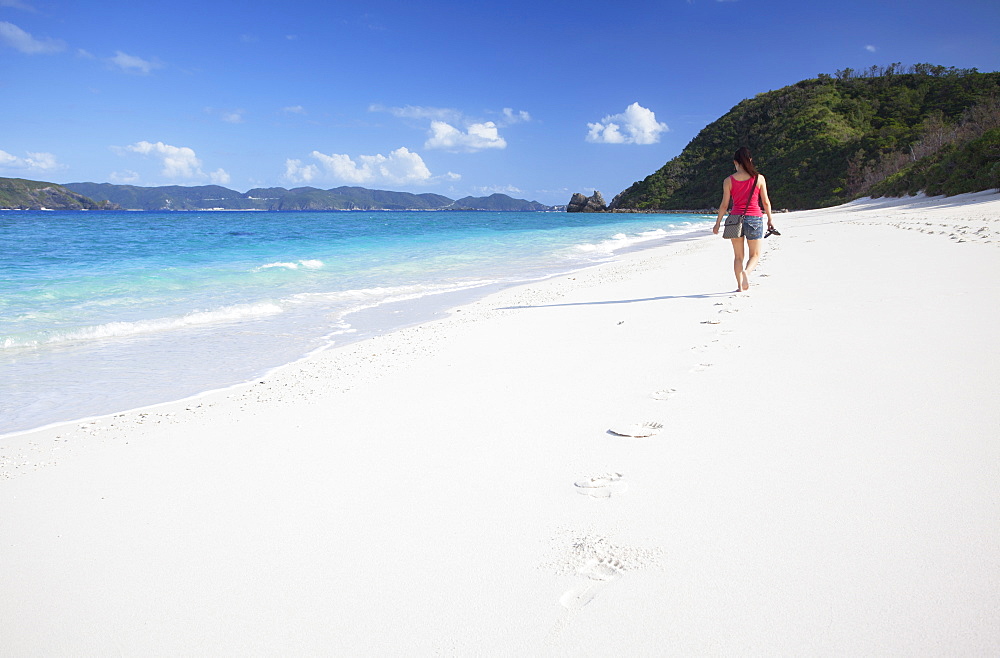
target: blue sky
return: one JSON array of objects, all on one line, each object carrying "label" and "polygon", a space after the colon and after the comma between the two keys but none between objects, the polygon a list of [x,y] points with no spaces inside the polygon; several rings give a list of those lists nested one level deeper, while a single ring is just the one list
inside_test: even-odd
[{"label": "blue sky", "polygon": [[331,188],[342,185],[443,194],[454,198],[499,192],[552,204],[566,203],[573,191],[601,190],[607,199],[672,159],[706,125],[748,96],[847,67],[923,62],[990,71],[1000,70],[1000,4],[994,0],[793,2],[785,0],[511,1],[505,3],[349,1],[223,2],[0,0],[0,175],[63,183],[85,181],[156,185],[221,184],[240,191],[263,186]]}]

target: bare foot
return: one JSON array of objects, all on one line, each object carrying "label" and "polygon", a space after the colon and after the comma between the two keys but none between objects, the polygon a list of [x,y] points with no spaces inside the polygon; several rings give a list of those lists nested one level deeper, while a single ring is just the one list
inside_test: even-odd
[{"label": "bare foot", "polygon": [[749,289],[750,285],[746,272],[741,273],[741,280],[740,287],[741,291],[746,291]]}]

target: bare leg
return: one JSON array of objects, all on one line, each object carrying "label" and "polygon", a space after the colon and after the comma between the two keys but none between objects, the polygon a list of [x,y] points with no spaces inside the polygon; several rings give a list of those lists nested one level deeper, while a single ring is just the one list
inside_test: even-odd
[{"label": "bare leg", "polygon": [[[759,261],[761,250],[761,240],[747,240],[747,244],[749,253],[749,258],[744,269],[745,275],[749,275],[756,267]],[[748,278],[743,289],[744,290],[749,288]]]},{"label": "bare leg", "polygon": [[746,289],[743,284],[746,282],[746,276],[743,265],[744,253],[744,238],[730,238],[734,251],[734,272],[737,282],[737,287],[736,291],[739,292]]}]

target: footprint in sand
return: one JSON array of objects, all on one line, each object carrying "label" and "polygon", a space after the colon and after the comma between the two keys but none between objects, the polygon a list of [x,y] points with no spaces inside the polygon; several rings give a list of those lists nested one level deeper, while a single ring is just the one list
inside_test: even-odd
[{"label": "footprint in sand", "polygon": [[559,600],[560,604],[569,609],[577,609],[584,606],[594,599],[599,589],[599,584],[591,582],[568,590],[561,596]]},{"label": "footprint in sand", "polygon": [[670,398],[675,392],[676,394],[676,389],[672,388],[666,388],[653,392],[650,396],[651,398],[657,400],[666,400]]},{"label": "footprint in sand", "polygon": [[575,482],[574,484],[578,493],[594,498],[609,498],[614,494],[619,494],[624,492],[627,488],[627,484],[623,482],[623,475],[617,472],[589,477]]},{"label": "footprint in sand", "polygon": [[664,553],[660,547],[640,547],[613,544],[604,534],[564,528],[560,536],[555,536],[551,539],[558,545],[558,553],[553,561],[545,565],[552,568],[558,575],[572,575],[578,577],[575,586],[565,591],[559,599],[560,605],[573,611],[588,604],[603,589],[629,572],[634,572],[649,568],[659,568]]},{"label": "footprint in sand", "polygon": [[653,436],[657,434],[664,428],[664,424],[654,421],[648,421],[641,423],[630,423],[626,422],[618,423],[608,430],[609,434],[626,437],[644,438]]},{"label": "footprint in sand", "polygon": [[709,368],[714,364],[708,363],[701,363],[691,369],[691,372],[703,372]]},{"label": "footprint in sand", "polygon": [[587,582],[566,591],[560,598],[560,604],[569,609],[581,608],[593,600],[600,590],[619,577],[624,570],[624,566],[615,558],[606,557],[604,558],[593,558],[580,568],[577,573],[588,578]]}]

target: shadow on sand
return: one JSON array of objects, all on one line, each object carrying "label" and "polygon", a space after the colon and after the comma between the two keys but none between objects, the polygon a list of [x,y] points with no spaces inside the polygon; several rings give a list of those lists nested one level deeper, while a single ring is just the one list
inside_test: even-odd
[{"label": "shadow on sand", "polygon": [[627,304],[636,303],[671,300],[676,299],[704,299],[728,296],[732,295],[734,291],[727,291],[725,292],[720,292],[684,295],[671,295],[636,299],[614,300],[553,304],[514,306],[500,308],[497,310],[514,310],[578,306],[593,305]]}]

